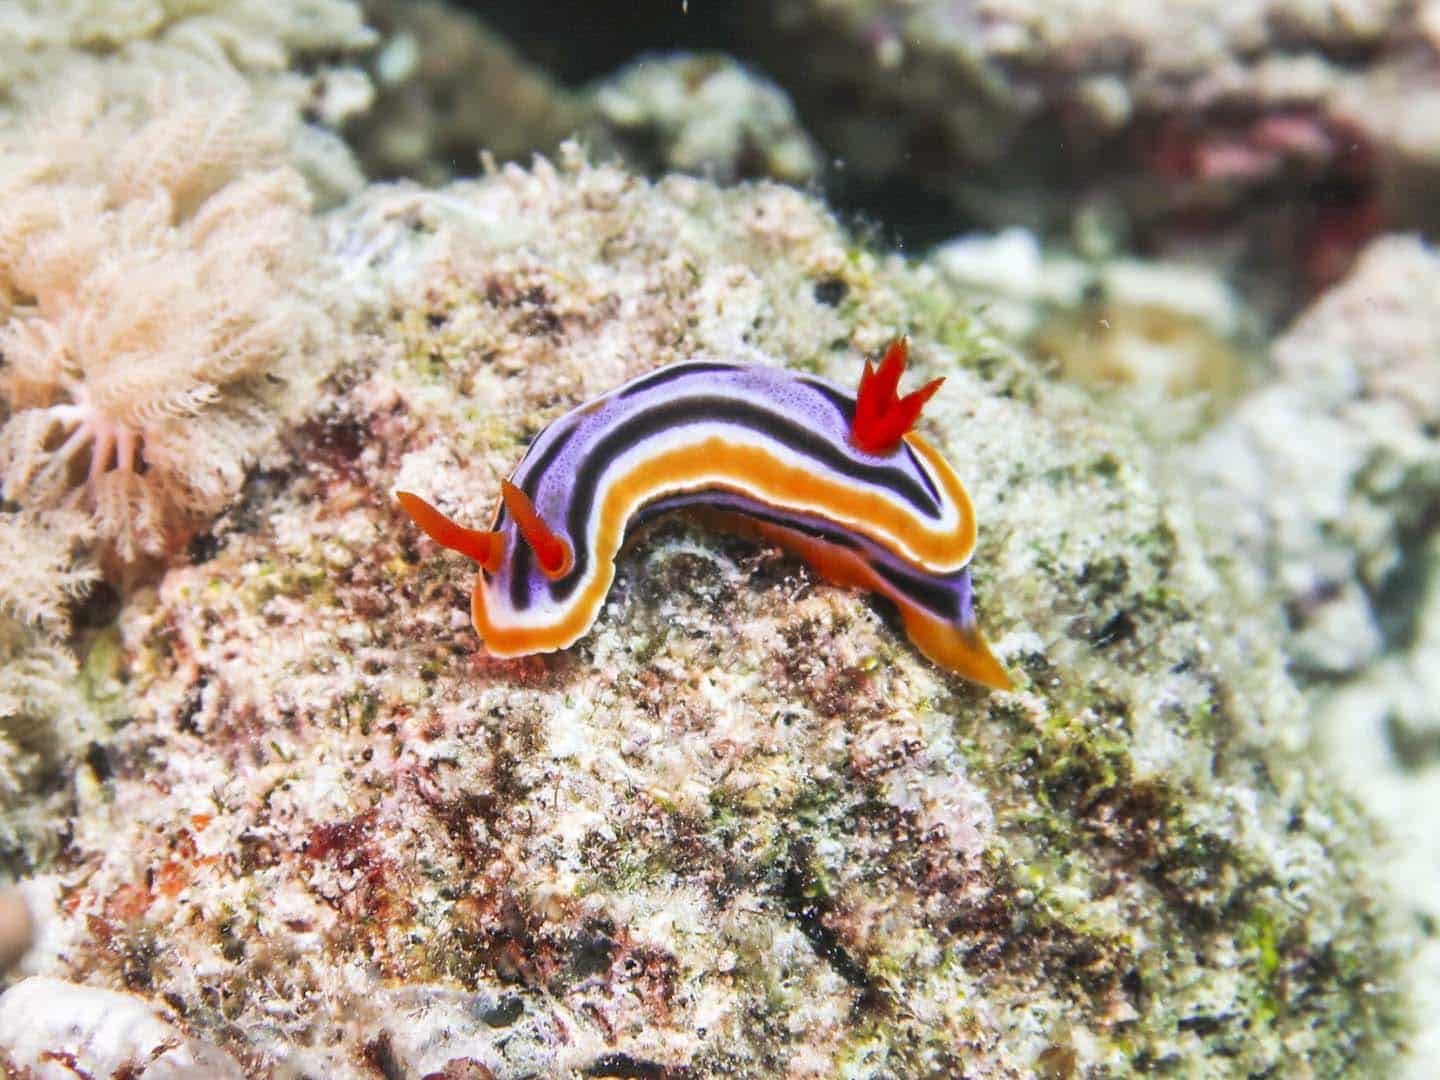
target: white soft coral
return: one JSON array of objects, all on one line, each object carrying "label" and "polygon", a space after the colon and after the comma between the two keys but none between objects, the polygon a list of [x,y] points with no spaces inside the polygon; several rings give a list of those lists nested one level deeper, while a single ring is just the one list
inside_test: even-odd
[{"label": "white soft coral", "polygon": [[[17,138],[18,152],[0,186],[17,194],[10,213],[0,210],[0,315],[11,314],[0,328],[0,390],[11,414],[0,433],[4,496],[30,508],[79,506],[91,511],[96,528],[126,561],[142,552],[159,553],[184,522],[219,511],[238,489],[247,463],[272,427],[277,399],[310,365],[319,311],[307,295],[314,289],[317,245],[304,183],[292,169],[276,163],[275,147],[238,95],[172,92],[144,123],[68,104],[59,113],[72,124],[71,137]],[[95,140],[89,151],[108,175],[88,177],[74,167],[76,138]],[[35,146],[67,159],[63,169],[49,168]]]}]

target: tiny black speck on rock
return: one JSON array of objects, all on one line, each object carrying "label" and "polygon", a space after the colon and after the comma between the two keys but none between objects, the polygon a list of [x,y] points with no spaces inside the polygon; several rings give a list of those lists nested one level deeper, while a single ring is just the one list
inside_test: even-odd
[{"label": "tiny black speck on rock", "polygon": [[846,281],[837,277],[829,277],[816,282],[813,289],[814,296],[817,302],[832,307],[836,306],[848,296],[849,287]]}]

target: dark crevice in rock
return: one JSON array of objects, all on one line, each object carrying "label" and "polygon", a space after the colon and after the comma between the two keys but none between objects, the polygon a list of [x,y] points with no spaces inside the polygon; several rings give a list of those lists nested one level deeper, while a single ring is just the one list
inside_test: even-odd
[{"label": "dark crevice in rock", "polygon": [[781,897],[788,912],[817,955],[848,983],[862,991],[861,1006],[879,1005],[883,992],[871,978],[864,966],[849,953],[834,930],[825,921],[833,909],[833,901],[821,892],[814,876],[806,868],[810,860],[807,844],[797,842],[791,846],[781,889]]},{"label": "dark crevice in rock", "polygon": [[[576,86],[606,76],[647,52],[731,50],[745,35],[746,23],[754,21],[754,6],[742,0],[705,0],[685,6],[678,0],[641,0],[622,6],[590,3],[583,0],[539,5],[508,0],[455,0],[454,6],[471,11],[506,38],[517,52],[564,83]],[[554,33],[560,24],[567,28],[564,34]]]},{"label": "dark crevice in rock", "polygon": [[1396,565],[1372,594],[1372,604],[1386,651],[1406,652],[1415,644],[1424,600],[1430,593],[1435,569],[1426,550],[1440,528],[1440,499],[1432,498],[1401,530],[1396,542],[1400,555]]}]

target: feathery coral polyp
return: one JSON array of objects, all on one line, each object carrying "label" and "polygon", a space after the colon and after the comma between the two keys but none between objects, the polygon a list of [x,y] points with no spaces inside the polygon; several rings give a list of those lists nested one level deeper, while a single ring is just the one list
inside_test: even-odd
[{"label": "feathery coral polyp", "polygon": [[243,99],[201,94],[189,101],[167,101],[154,118],[130,131],[101,106],[58,110],[74,127],[67,137],[119,141],[107,176],[101,152],[90,176],[71,168],[48,168],[32,137],[11,169],[0,168],[0,192],[50,190],[56,212],[45,213],[33,197],[25,213],[0,214],[0,295],[11,315],[0,327],[0,391],[11,413],[0,434],[4,496],[30,509],[73,505],[89,512],[99,533],[124,560],[162,551],[180,525],[218,511],[239,488],[245,467],[273,426],[278,395],[306,367],[317,314],[303,279],[316,257],[307,192],[295,171],[274,163],[274,146]]}]

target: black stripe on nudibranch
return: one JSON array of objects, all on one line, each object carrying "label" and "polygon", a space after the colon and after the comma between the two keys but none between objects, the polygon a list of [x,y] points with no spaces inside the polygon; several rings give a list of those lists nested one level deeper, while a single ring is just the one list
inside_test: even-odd
[{"label": "black stripe on nudibranch", "polygon": [[912,603],[931,612],[948,622],[963,623],[968,616],[968,601],[957,594],[957,587],[968,599],[969,587],[969,568],[965,569],[950,577],[912,575],[881,561],[876,560],[871,563],[872,569]]},{"label": "black stripe on nudibranch", "polygon": [[740,365],[721,362],[692,362],[694,363],[677,364],[659,370],[652,374],[639,378],[619,391],[617,396],[621,399],[628,398],[684,377],[699,374],[740,370]]},{"label": "black stripe on nudibranch", "polygon": [[[523,470],[524,475],[517,484],[533,500],[537,495],[539,484],[545,472],[554,462],[577,433],[582,423],[583,417],[575,417],[567,426],[554,437],[529,469],[525,470],[526,455],[512,472],[512,476],[520,476]],[[548,427],[540,433],[542,437],[548,431]],[[532,448],[539,442],[539,436],[535,442],[531,444]]]},{"label": "black stripe on nudibranch", "polygon": [[529,607],[533,557],[529,545],[522,541],[517,543],[511,568],[510,587],[511,603],[514,610],[523,611]]},{"label": "black stripe on nudibranch", "polygon": [[[545,472],[552,465],[579,430],[583,417],[574,417],[568,425],[553,438],[517,486],[534,502]],[[529,607],[533,554],[528,544],[518,543],[511,569],[510,589],[511,603],[515,610],[523,610]],[[506,509],[503,500],[494,527],[499,528],[505,519]],[[524,457],[511,475],[518,475],[525,465]]]},{"label": "black stripe on nudibranch", "polygon": [[857,537],[813,518],[775,513],[766,510],[754,500],[734,492],[719,493],[707,492],[663,497],[647,504],[632,517],[626,528],[626,539],[634,532],[666,514],[699,507],[714,508],[741,515],[762,522],[782,526],[846,549],[857,550],[861,547]]},{"label": "black stripe on nudibranch", "polygon": [[801,376],[796,381],[810,388],[826,399],[836,410],[842,419],[847,430],[852,426],[856,408],[856,398],[833,386],[816,378]]},{"label": "black stripe on nudibranch", "polygon": [[[581,419],[575,418],[569,425],[555,436],[518,486],[534,500],[540,478],[578,431]],[[536,446],[557,420],[546,426],[530,445],[511,473],[512,478],[517,476],[524,470],[526,462]],[[494,520],[493,528],[499,529],[507,519],[509,511],[502,500]]]},{"label": "black stripe on nudibranch", "polygon": [[941,496],[928,469],[920,461],[911,447],[907,442],[901,442],[901,448],[920,476],[927,490],[938,505],[941,500]]}]

